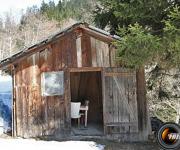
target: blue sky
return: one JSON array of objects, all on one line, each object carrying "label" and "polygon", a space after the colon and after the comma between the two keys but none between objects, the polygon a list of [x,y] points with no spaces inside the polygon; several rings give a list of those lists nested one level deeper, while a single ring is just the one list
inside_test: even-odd
[{"label": "blue sky", "polygon": [[[18,19],[19,19],[21,14],[22,14],[22,10],[26,10],[27,7],[32,7],[30,6],[37,5],[39,7],[41,4],[43,0],[0,0],[1,5],[0,6],[0,15],[2,18],[5,14],[5,13],[10,11],[12,12],[14,17]],[[58,3],[59,0],[54,0],[55,3]],[[51,0],[44,0],[45,2],[49,2]]]}]

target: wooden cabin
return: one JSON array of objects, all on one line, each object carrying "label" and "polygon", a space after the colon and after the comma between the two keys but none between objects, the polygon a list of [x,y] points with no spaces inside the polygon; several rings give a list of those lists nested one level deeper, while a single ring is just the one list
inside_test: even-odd
[{"label": "wooden cabin", "polygon": [[147,140],[149,132],[149,124],[146,98],[144,69],[134,70],[123,68],[116,64],[115,57],[116,49],[112,46],[112,41],[119,40],[119,36],[113,36],[106,32],[91,26],[85,23],[76,23],[70,27],[30,47],[19,52],[8,58],[1,61],[0,66],[1,70],[8,72],[13,77],[13,122],[12,127],[14,136],[27,138],[32,137],[39,137],[47,135],[72,135],[72,130],[75,125],[71,119],[71,102],[75,102],[89,100],[88,119],[88,124],[87,129],[80,131],[84,133],[89,129],[91,124],[98,125],[102,131],[102,136],[121,140],[122,141],[143,141]]}]

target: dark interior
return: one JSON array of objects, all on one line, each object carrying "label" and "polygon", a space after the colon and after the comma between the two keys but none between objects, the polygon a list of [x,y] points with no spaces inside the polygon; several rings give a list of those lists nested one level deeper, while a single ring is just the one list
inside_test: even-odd
[{"label": "dark interior", "polygon": [[85,100],[89,100],[88,120],[88,124],[92,124],[103,125],[103,114],[102,95],[102,85],[101,76],[101,72],[72,72],[70,76],[71,94],[71,101],[74,102],[81,102],[83,105]]}]

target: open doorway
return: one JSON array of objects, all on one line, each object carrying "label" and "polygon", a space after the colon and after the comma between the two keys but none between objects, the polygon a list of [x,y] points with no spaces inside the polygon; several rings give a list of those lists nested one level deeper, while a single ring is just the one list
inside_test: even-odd
[{"label": "open doorway", "polygon": [[86,101],[89,101],[88,106],[87,125],[87,127],[84,126],[83,122],[81,122],[80,127],[77,127],[77,122],[72,121],[72,130],[75,135],[102,135],[103,133],[103,110],[102,91],[102,85],[101,72],[99,71],[90,71],[88,72],[71,72],[70,75],[71,96],[71,102],[80,102],[82,106],[84,105]]}]

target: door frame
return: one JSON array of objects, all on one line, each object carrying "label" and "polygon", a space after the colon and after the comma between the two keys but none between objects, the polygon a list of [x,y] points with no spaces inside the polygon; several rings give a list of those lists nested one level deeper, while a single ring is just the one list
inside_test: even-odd
[{"label": "door frame", "polygon": [[[79,68],[69,68],[69,75],[70,73],[69,78],[71,74],[71,73],[75,73],[78,72],[76,73],[80,72],[78,73],[85,72],[99,72],[101,75],[101,80],[102,92],[101,90],[102,94],[101,92],[102,96],[102,102],[103,114],[102,112],[103,118],[103,126],[102,124],[103,128],[102,126],[103,130],[103,134],[105,135],[105,130],[106,132],[105,128],[105,125],[104,118],[105,120],[104,116],[105,118],[104,112],[105,114],[104,107],[105,109],[104,105],[105,107],[104,102],[104,93],[105,95],[104,88],[104,80],[105,82],[104,75],[104,69],[101,67],[81,67]],[[70,96],[71,98],[71,83],[69,83]],[[70,78],[69,80],[71,80]]]}]

